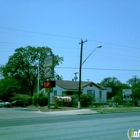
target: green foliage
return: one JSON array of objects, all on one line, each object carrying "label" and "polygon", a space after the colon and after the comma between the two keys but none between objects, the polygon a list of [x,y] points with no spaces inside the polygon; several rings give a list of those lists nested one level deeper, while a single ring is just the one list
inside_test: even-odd
[{"label": "green foliage", "polygon": [[48,97],[43,93],[38,94],[40,95],[34,94],[34,96],[32,98],[33,105],[39,106],[37,105],[42,106],[47,106],[48,102]]},{"label": "green foliage", "polygon": [[132,100],[128,101],[123,101],[123,105],[127,107],[134,106],[134,101]]},{"label": "green foliage", "polygon": [[111,87],[112,89],[112,94],[111,92],[108,96],[108,100],[109,99],[117,95],[119,91],[122,84],[116,77],[106,77],[108,78],[103,78],[105,79],[101,81],[103,82],[99,83],[104,86]]},{"label": "green foliage", "polygon": [[11,77],[6,77],[8,78],[1,79],[0,82],[0,99],[5,100],[3,101],[8,101],[9,99],[10,98],[14,96],[15,94],[20,92],[20,87],[21,87],[16,79],[15,79]]},{"label": "green foliage", "polygon": [[122,89],[127,89],[132,88],[127,84],[122,83],[115,77],[107,77],[109,78],[104,78],[104,80],[102,80],[102,82],[100,84],[107,87],[111,87],[112,88],[112,92],[108,94],[108,97],[106,98],[111,99],[113,97],[118,96],[122,96]]},{"label": "green foliage", "polygon": [[81,105],[84,107],[86,107],[92,104],[93,99],[91,95],[87,94],[82,94],[81,97]]},{"label": "green foliage", "polygon": [[75,94],[71,96],[72,98],[72,106],[77,107],[78,101],[78,96],[79,95]]},{"label": "green foliage", "polygon": [[[38,74],[37,71],[38,67],[37,62],[39,62],[40,76],[40,81],[41,83],[44,79],[44,69],[43,71],[44,59],[46,58],[46,54],[50,52],[51,50],[51,48],[47,47],[36,47],[29,46],[25,47],[21,47],[16,49],[14,54],[13,55],[9,57],[8,63],[1,69],[0,70],[0,74],[5,78],[11,77],[15,79],[18,83],[18,85],[22,85],[20,88],[20,90],[25,92],[27,95],[27,93],[33,96],[34,90],[37,84],[37,78]],[[58,56],[59,55],[55,55],[55,59],[54,66],[58,65],[63,62],[63,58]]]},{"label": "green foliage", "polygon": [[140,82],[139,82],[132,87],[132,91],[133,95],[132,93],[133,99],[134,100],[140,100]]},{"label": "green foliage", "polygon": [[140,82],[140,78],[139,78],[136,76],[134,76],[134,77],[128,80],[127,83],[133,87],[134,86],[138,83]]},{"label": "green foliage", "polygon": [[106,77],[108,78],[104,78],[101,83],[102,85],[107,86],[113,87],[116,86],[120,85],[122,83],[115,77]]},{"label": "green foliage", "polygon": [[9,100],[13,101],[18,100],[19,100],[24,102],[26,106],[29,105],[33,104],[32,103],[32,98],[28,95],[17,94]]},{"label": "green foliage", "polygon": [[114,102],[120,104],[123,102],[122,97],[121,95],[117,95],[115,96],[114,97]]}]

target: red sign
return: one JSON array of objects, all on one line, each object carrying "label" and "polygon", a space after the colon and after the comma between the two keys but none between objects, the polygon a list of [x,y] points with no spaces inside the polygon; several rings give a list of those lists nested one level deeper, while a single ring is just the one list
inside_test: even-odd
[{"label": "red sign", "polygon": [[56,81],[44,81],[43,83],[43,87],[46,88],[51,88],[56,86]]},{"label": "red sign", "polygon": [[50,87],[50,83],[51,82],[47,81],[43,83],[43,85],[45,88]]}]

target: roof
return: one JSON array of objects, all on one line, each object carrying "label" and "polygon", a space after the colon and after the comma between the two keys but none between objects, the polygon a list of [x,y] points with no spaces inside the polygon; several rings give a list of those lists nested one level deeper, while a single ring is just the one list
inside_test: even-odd
[{"label": "roof", "polygon": [[[79,86],[79,81],[75,81],[61,80],[57,80],[56,83],[56,85],[60,86],[62,88],[69,90],[78,90]],[[81,87],[84,88],[84,87],[92,84],[93,85],[101,89],[105,89],[105,87],[98,85],[93,82],[82,81],[81,83]]]}]

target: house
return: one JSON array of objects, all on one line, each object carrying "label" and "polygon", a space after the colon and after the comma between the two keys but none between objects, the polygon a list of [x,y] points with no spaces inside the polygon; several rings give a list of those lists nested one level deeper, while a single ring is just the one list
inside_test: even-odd
[{"label": "house", "polygon": [[[57,80],[56,83],[56,88],[55,86],[50,94],[50,99],[51,97],[50,101],[52,101],[52,98],[55,96],[67,96],[78,95],[79,87],[79,82],[77,81],[73,81],[61,80]],[[106,103],[107,99],[107,93],[106,88],[100,85],[98,85],[93,82],[81,82],[82,92],[82,94],[89,94],[94,97],[95,101],[95,103]]]}]

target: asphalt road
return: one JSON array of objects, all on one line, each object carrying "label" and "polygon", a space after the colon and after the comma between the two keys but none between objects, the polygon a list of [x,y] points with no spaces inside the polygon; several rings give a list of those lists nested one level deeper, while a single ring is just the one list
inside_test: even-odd
[{"label": "asphalt road", "polygon": [[27,110],[21,108],[11,109],[4,109],[0,108],[0,140],[55,140],[89,140],[127,140],[127,131],[129,128],[133,128],[136,130],[140,129],[140,112],[126,113],[102,114],[82,115],[68,115],[64,116],[58,115],[48,115],[44,113],[39,113],[35,111],[25,111]]}]

